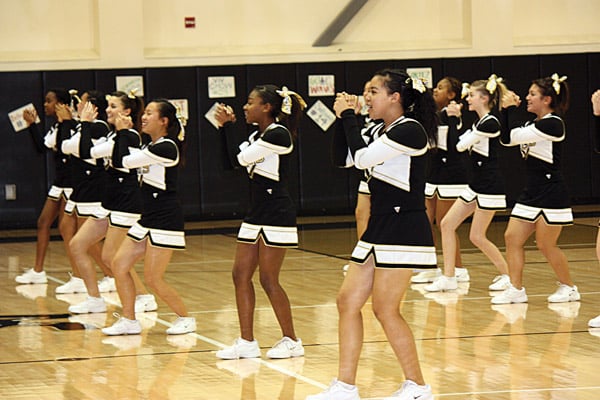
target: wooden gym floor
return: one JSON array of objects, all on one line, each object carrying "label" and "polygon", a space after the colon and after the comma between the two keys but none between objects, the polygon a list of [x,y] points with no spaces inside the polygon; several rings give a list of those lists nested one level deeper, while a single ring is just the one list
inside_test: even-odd
[{"label": "wooden gym floor", "polygon": [[[292,302],[296,331],[305,344],[306,357],[286,360],[268,360],[264,354],[281,336],[269,302],[257,283],[256,335],[264,355],[261,359],[223,361],[215,358],[215,350],[232,342],[239,334],[230,270],[233,260],[237,221],[188,223],[187,251],[175,253],[166,277],[178,290],[198,323],[197,333],[180,336],[167,336],[164,331],[175,317],[160,300],[158,310],[139,317],[144,328],[142,336],[104,337],[98,328],[112,324],[119,309],[116,292],[104,296],[111,305],[107,314],[68,315],[68,304],[81,301],[85,295],[55,295],[54,288],[68,279],[69,267],[60,240],[51,241],[46,259],[47,285],[16,285],[14,276],[33,265],[35,250],[34,231],[0,231],[0,291],[0,399],[261,399],[302,399],[325,388],[336,374],[338,352],[336,294],[343,277],[342,269],[356,241],[351,217],[301,218],[300,248],[288,251],[281,280]],[[487,287],[496,273],[489,261],[468,242],[468,223],[460,228],[464,266],[470,270],[471,283],[462,285],[456,292],[425,294],[420,284],[411,286],[401,310],[413,329],[426,381],[432,385],[436,399],[450,400],[561,399],[600,400],[599,354],[600,329],[588,329],[587,321],[600,313],[600,271],[594,249],[598,218],[577,218],[575,225],[564,229],[560,243],[569,260],[573,277],[583,297],[580,302],[550,305],[545,298],[556,289],[554,273],[531,242],[528,248],[524,283],[529,295],[529,304],[491,306]],[[393,393],[404,377],[368,304],[364,309],[365,339],[357,380],[362,399],[377,399]],[[489,229],[489,237],[502,247],[506,220],[501,218]]]}]

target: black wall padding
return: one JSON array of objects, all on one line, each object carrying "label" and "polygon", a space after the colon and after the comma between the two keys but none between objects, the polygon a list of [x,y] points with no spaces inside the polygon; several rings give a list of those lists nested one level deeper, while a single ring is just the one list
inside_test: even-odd
[{"label": "black wall padding", "polygon": [[[7,116],[8,112],[32,101],[43,118],[43,99],[46,91],[53,87],[75,88],[82,91],[91,87],[108,92],[114,91],[116,75],[143,75],[146,101],[159,97],[188,99],[190,116],[186,130],[186,165],[181,169],[179,191],[186,218],[190,220],[225,218],[239,218],[244,215],[249,199],[249,185],[245,170],[228,168],[218,132],[204,116],[214,102],[222,102],[233,106],[238,119],[237,126],[243,133],[252,129],[244,124],[243,106],[251,89],[257,84],[272,83],[280,86],[285,85],[302,95],[310,108],[318,99],[332,110],[334,96],[308,97],[308,75],[335,75],[336,90],[362,95],[363,85],[375,71],[387,67],[405,68],[432,67],[434,85],[444,76],[454,76],[466,82],[487,78],[492,72],[502,76],[509,88],[517,93],[524,103],[530,83],[535,78],[556,72],[567,76],[571,91],[571,107],[566,116],[567,138],[564,145],[563,170],[569,184],[574,204],[590,204],[600,201],[600,155],[593,153],[591,133],[593,129],[590,96],[600,85],[600,53],[537,55],[461,58],[274,64],[227,66],[46,71],[0,73],[0,90],[7,95],[0,97],[0,130],[4,145],[0,149],[0,228],[34,227],[52,179],[51,157],[37,152],[27,133],[15,134]],[[333,126],[325,133],[306,115],[302,120],[294,154],[292,158],[291,191],[300,215],[320,215],[351,214],[354,209],[360,171],[332,167],[329,151]],[[509,205],[513,204],[524,185],[524,165],[517,148],[502,148],[501,158]],[[208,78],[212,76],[235,76],[235,98],[208,98]],[[17,201],[4,200],[4,184],[17,184]],[[474,113],[467,112],[465,103],[464,121],[470,125],[475,118]],[[523,120],[534,118],[522,105],[520,112]],[[43,121],[43,132],[49,127],[49,121]]]}]

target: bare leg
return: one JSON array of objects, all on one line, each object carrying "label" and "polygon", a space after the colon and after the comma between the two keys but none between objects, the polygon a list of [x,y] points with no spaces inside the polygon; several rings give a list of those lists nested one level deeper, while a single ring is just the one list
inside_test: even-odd
[{"label": "bare leg", "polygon": [[147,243],[144,259],[144,274],[145,280],[149,287],[180,317],[187,317],[188,313],[183,301],[175,289],[164,280],[164,274],[172,256],[173,250],[169,248],[156,247]]},{"label": "bare leg", "polygon": [[[436,214],[435,218],[438,224],[443,219],[456,200],[438,199],[436,209],[435,208]],[[455,232],[456,245],[455,256],[455,267],[462,267],[462,260],[461,256],[459,235]]]},{"label": "bare leg", "polygon": [[541,217],[536,223],[536,238],[537,246],[552,267],[560,283],[570,286],[573,286],[573,282],[570,275],[568,263],[566,256],[557,245],[557,241],[562,229],[562,225],[548,225]]},{"label": "bare leg", "polygon": [[409,284],[412,270],[403,268],[395,269],[375,269],[373,287],[373,310],[384,330],[392,348],[402,368],[405,378],[413,381],[419,385],[425,385],[420,365],[414,337],[409,326],[400,313],[400,304]]},{"label": "bare leg", "polygon": [[[110,269],[102,260],[101,256],[102,250],[102,246],[101,242],[97,242],[90,247],[88,251],[89,254],[95,262],[100,268],[105,276],[112,276],[112,273]],[[78,230],[88,218],[86,217],[77,217],[77,222]],[[75,275],[78,276],[80,275]]]},{"label": "bare leg", "polygon": [[345,383],[355,385],[358,362],[362,348],[364,334],[363,329],[362,308],[371,294],[373,282],[374,266],[373,256],[370,256],[364,265],[359,265],[351,263],[347,274],[337,295],[337,304],[339,315],[339,364],[338,379]]},{"label": "bare leg", "polygon": [[258,266],[259,242],[252,244],[238,243],[232,273],[235,289],[236,300],[241,336],[245,340],[250,341],[254,341],[253,330],[253,321],[255,306],[255,292],[252,277]]},{"label": "bare leg", "polygon": [[[109,225],[102,250],[102,260],[107,267],[112,270],[112,262],[119,248],[127,236],[127,228],[114,227]],[[147,294],[148,292],[134,268],[130,268],[130,273],[135,285],[137,294]]]},{"label": "bare leg", "polygon": [[515,288],[520,290],[522,287],[522,278],[525,260],[524,244],[534,231],[536,226],[532,223],[528,222],[512,217],[511,217],[504,235],[506,246],[507,261],[508,261],[511,283]]},{"label": "bare leg", "polygon": [[444,275],[451,277],[455,277],[455,263],[457,250],[456,231],[463,221],[475,211],[476,207],[475,202],[467,203],[458,198],[450,208],[441,222],[440,226],[442,237],[442,242],[444,269]]},{"label": "bare leg", "polygon": [[487,210],[476,208],[474,212],[470,233],[470,239],[474,245],[478,247],[496,267],[500,274],[508,274],[508,265],[498,248],[486,237],[487,230],[493,218],[495,211]]},{"label": "bare leg", "polygon": [[37,221],[37,232],[36,257],[34,271],[41,272],[44,270],[44,261],[50,238],[50,231],[52,224],[60,212],[62,212],[61,207],[64,209],[64,199],[55,200],[47,198]]},{"label": "bare leg", "polygon": [[81,277],[84,281],[87,289],[88,295],[92,297],[100,297],[96,277],[96,271],[89,256],[88,251],[90,247],[104,238],[107,232],[108,226],[108,221],[105,217],[104,219],[88,219],[80,228],[70,242],[70,247],[74,260],[78,267]]},{"label": "bare leg", "polygon": [[279,277],[283,262],[286,252],[286,248],[271,247],[267,246],[261,237],[259,240],[259,267],[260,283],[268,297],[280,326],[282,331],[283,336],[286,336],[296,341],[297,340],[294,329],[290,303],[287,294],[280,284]]},{"label": "bare leg", "polygon": [[115,283],[122,306],[122,312],[124,317],[131,320],[135,319],[135,306],[136,292],[135,285],[130,273],[135,263],[143,257],[146,249],[146,240],[137,242],[128,238],[120,246],[113,260],[112,266],[115,279]]},{"label": "bare leg", "polygon": [[75,234],[77,230],[77,218],[75,214],[68,214],[64,212],[64,206],[62,206],[62,212],[60,212],[58,216],[59,222],[59,231],[63,240],[64,245],[66,253],[71,265],[72,271],[74,276],[81,277],[76,263],[71,253],[69,244],[71,240]]}]

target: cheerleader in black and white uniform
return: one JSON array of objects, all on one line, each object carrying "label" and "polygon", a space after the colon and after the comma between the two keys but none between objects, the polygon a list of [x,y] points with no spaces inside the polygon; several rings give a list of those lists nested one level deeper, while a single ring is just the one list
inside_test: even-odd
[{"label": "cheerleader in black and white uniform", "polygon": [[[595,123],[594,142],[594,149],[596,153],[600,153],[600,90],[596,90],[592,95],[591,100],[593,107],[593,111]],[[588,326],[594,328],[600,328],[600,314],[598,316],[588,321]],[[596,255],[598,260],[600,261],[600,228],[597,235],[596,244]]]},{"label": "cheerleader in black and white uniform", "polygon": [[136,288],[130,273],[136,262],[144,257],[144,273],[145,281],[160,298],[178,315],[178,319],[167,330],[167,334],[184,334],[196,331],[196,318],[189,317],[185,306],[179,294],[164,279],[164,274],[172,256],[173,250],[185,250],[184,225],[183,213],[177,197],[177,180],[184,135],[183,126],[178,117],[174,106],[167,99],[156,99],[148,104],[142,117],[142,129],[151,139],[150,143],[122,158],[122,166],[131,170],[139,169],[142,175],[142,185],[143,211],[140,219],[130,228],[113,261],[112,268],[115,275],[117,288],[123,308],[123,316],[111,326],[101,330],[107,335],[141,334],[141,326],[135,317]]},{"label": "cheerleader in black and white uniform", "polygon": [[[84,302],[69,307],[70,312],[75,313],[106,312],[106,304],[100,295],[94,267],[88,254],[89,248],[104,239],[102,250],[102,260],[112,270],[112,261],[128,230],[141,216],[142,202],[137,170],[123,167],[121,161],[124,156],[129,155],[131,150],[141,147],[141,138],[138,132],[141,127],[141,114],[143,110],[143,101],[133,93],[115,92],[108,98],[107,122],[115,128],[107,137],[107,141],[96,143],[93,147],[81,149],[82,153],[88,154],[95,159],[104,158],[108,166],[106,186],[100,209],[94,207],[94,213],[80,228],[69,245],[87,289],[88,297]],[[140,303],[139,312],[157,310],[157,305],[152,295],[148,295],[143,285],[133,269],[131,273],[136,282]],[[81,119],[95,119],[94,115]]]},{"label": "cheerleader in black and white uniform", "polygon": [[267,353],[268,358],[291,358],[305,355],[302,343],[295,333],[289,299],[278,279],[287,248],[297,247],[298,241],[296,222],[296,210],[288,189],[290,155],[294,147],[294,139],[305,104],[300,96],[284,87],[280,89],[273,85],[261,85],[254,88],[249,95],[244,110],[247,124],[257,124],[257,129],[240,145],[232,125],[236,118],[230,106],[221,105],[215,114],[230,153],[230,160],[239,166],[245,167],[250,178],[251,204],[238,233],[235,259],[232,272],[241,334],[232,346],[217,351],[216,356],[222,359],[253,358],[261,354],[253,329],[253,319],[255,304],[255,295],[252,278],[258,267],[261,284],[269,299],[281,328],[283,336]]},{"label": "cheerleader in black and white uniform", "polygon": [[[77,105],[77,115],[84,120],[77,121],[73,119],[64,123],[71,131],[71,137],[63,141],[61,146],[63,153],[71,155],[71,172],[73,187],[73,192],[65,207],[65,218],[61,220],[61,225],[69,225],[69,229],[76,231],[84,223],[86,219],[98,213],[101,208],[101,201],[105,190],[107,175],[104,165],[104,160],[91,158],[88,150],[96,143],[106,140],[111,129],[106,121],[106,111],[107,105],[106,96],[98,91],[90,90],[84,92],[80,98],[75,95],[79,101]],[[102,270],[104,277],[98,284],[100,292],[107,292],[116,290],[110,269],[104,263],[101,256],[102,248],[101,243],[96,243],[87,251]],[[57,293],[63,293],[86,292],[84,281],[79,278],[79,272],[76,268],[76,278],[73,278],[61,288],[57,288]]]},{"label": "cheerleader in black and white uniform", "polygon": [[570,276],[567,258],[556,244],[563,226],[573,224],[573,218],[567,186],[561,171],[561,161],[562,145],[566,134],[565,125],[562,117],[569,107],[569,89],[564,78],[555,73],[553,76],[534,80],[529,89],[527,97],[527,111],[536,115],[535,119],[523,125],[514,120],[514,111],[520,103],[519,97],[512,92],[507,93],[503,100],[503,113],[508,128],[502,134],[502,144],[509,146],[519,146],[527,168],[527,182],[513,209],[505,234],[506,252],[509,265],[511,285],[503,292],[491,300],[493,304],[523,303],[528,301],[525,289],[522,285],[522,278],[525,260],[524,247],[526,241],[534,231],[537,246],[554,270],[559,282],[559,288],[547,298],[550,303],[572,302],[580,300],[580,295]]},{"label": "cheerleader in black and white uniform", "polygon": [[372,296],[372,308],[383,328],[394,352],[400,363],[406,380],[394,396],[410,396],[425,400],[433,399],[430,386],[425,384],[419,363],[415,342],[410,328],[399,312],[402,299],[409,285],[413,269],[436,268],[436,254],[430,227],[425,210],[424,197],[426,154],[430,144],[434,144],[437,126],[436,109],[431,93],[427,91],[422,81],[412,79],[402,70],[381,70],[372,79],[368,96],[369,114],[373,119],[381,119],[379,138],[366,146],[353,115],[355,97],[342,93],[337,95],[334,109],[346,126],[344,130],[352,162],[357,168],[369,171],[370,178],[368,183],[371,195],[371,213],[366,230],[353,250],[350,266],[337,298],[339,317],[339,368],[337,377],[326,391],[316,395],[308,396],[306,400],[359,399],[358,388],[354,385],[363,338],[363,325],[361,311],[367,300]]},{"label": "cheerleader in black and white uniform", "polygon": [[440,223],[444,265],[443,275],[439,276],[429,285],[425,286],[425,290],[432,292],[458,289],[455,264],[457,248],[456,231],[466,218],[473,215],[469,236],[472,243],[482,251],[495,266],[500,274],[494,280],[489,287],[490,290],[505,290],[509,283],[508,266],[497,246],[487,238],[486,233],[496,211],[506,209],[506,197],[498,159],[499,140],[501,128],[500,122],[492,112],[495,108],[499,109],[501,97],[506,89],[501,79],[492,74],[489,79],[475,81],[470,86],[467,100],[470,111],[475,111],[479,118],[468,131],[461,135],[456,147],[458,151],[468,150],[472,167],[472,176],[467,187],[460,195]]},{"label": "cheerleader in black and white uniform", "polygon": [[[429,157],[430,164],[425,189],[427,214],[433,231],[435,226],[439,224],[455,201],[467,187],[468,177],[465,161],[464,153],[458,152],[456,148],[459,136],[463,130],[461,96],[463,92],[461,82],[453,77],[443,77],[432,91],[440,119],[438,129],[438,140],[436,148],[431,150]],[[456,238],[457,247],[456,251],[455,268],[458,281],[463,282],[469,281],[468,271],[462,265],[458,234]],[[425,283],[432,282],[437,276],[441,275],[441,271],[437,269],[432,271],[424,271],[417,274],[410,280],[414,283]]]},{"label": "cheerleader in black and white uniform", "polygon": [[[58,216],[59,222],[63,218],[65,205],[72,192],[70,169],[70,157],[62,152],[60,148],[63,138],[59,133],[59,128],[63,120],[57,113],[70,113],[68,106],[70,102],[70,96],[66,89],[59,88],[48,90],[45,97],[44,104],[45,115],[56,120],[47,133],[43,137],[36,121],[38,117],[34,110],[28,109],[23,112],[23,120],[29,125],[28,129],[36,147],[39,152],[53,151],[55,172],[53,182],[50,188],[42,210],[38,218],[37,225],[36,257],[34,266],[15,278],[16,282],[21,284],[38,283],[47,283],[47,278],[44,268],[44,260],[50,238],[50,228]],[[70,230],[62,231],[59,223],[59,229],[68,254],[68,244],[73,234]]]}]

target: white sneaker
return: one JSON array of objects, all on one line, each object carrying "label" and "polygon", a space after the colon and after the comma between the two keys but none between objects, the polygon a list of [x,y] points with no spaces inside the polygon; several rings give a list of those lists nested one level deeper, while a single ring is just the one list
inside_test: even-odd
[{"label": "white sneaker", "polygon": [[559,284],[559,286],[555,293],[554,293],[548,297],[548,302],[553,303],[560,303],[565,302],[580,301],[580,295],[578,291],[577,286],[573,285],[572,287],[564,284]]},{"label": "white sneaker", "polygon": [[96,313],[106,312],[106,304],[103,298],[97,298],[88,296],[86,300],[80,303],[73,305],[69,306],[68,311],[75,314]]},{"label": "white sneaker", "polygon": [[470,280],[470,276],[468,270],[465,268],[459,267],[455,267],[455,275],[457,279],[458,282],[469,282]]},{"label": "white sneaker", "polygon": [[260,357],[261,354],[260,349],[256,340],[250,341],[245,340],[242,338],[237,338],[232,346],[222,349],[216,352],[216,357],[218,358],[227,360],[243,358],[253,358]]},{"label": "white sneaker", "polygon": [[25,270],[22,274],[15,277],[15,281],[20,284],[42,284],[47,283],[46,271],[36,272],[33,268]]},{"label": "white sneaker", "polygon": [[172,326],[166,330],[166,333],[170,335],[177,335],[195,332],[196,328],[196,321],[194,317],[178,317],[178,319],[174,322]]},{"label": "white sneaker", "polygon": [[310,395],[305,398],[305,400],[360,400],[360,398],[357,387],[353,385],[349,385],[334,379],[326,390],[318,394],[314,395]]},{"label": "white sneaker", "polygon": [[448,277],[444,275],[441,275],[435,279],[431,284],[425,286],[424,289],[429,292],[435,292],[452,290],[456,290],[458,288],[457,277]]},{"label": "white sneaker", "polygon": [[[142,329],[140,323],[136,320],[132,320],[122,317],[120,317],[112,326],[103,328],[101,329],[102,333],[109,336],[128,335],[137,335],[141,333]],[[118,317],[118,314],[114,315]]]},{"label": "white sneaker", "polygon": [[266,354],[268,358],[275,359],[284,359],[294,357],[299,357],[304,356],[304,350],[301,339],[299,337],[296,342],[290,338],[285,336],[274,345]]},{"label": "white sneaker", "polygon": [[491,291],[502,291],[507,289],[510,285],[511,284],[509,275],[504,274],[496,276],[491,283],[488,288]]},{"label": "white sneaker", "polygon": [[75,277],[70,274],[70,280],[64,284],[56,288],[55,292],[58,294],[87,293],[87,289],[84,282],[82,278]]},{"label": "white sneaker", "polygon": [[588,322],[588,326],[592,328],[600,328],[600,315],[594,318],[589,320]]},{"label": "white sneaker", "polygon": [[113,277],[105,276],[101,279],[103,280],[98,281],[98,288],[100,293],[116,292],[115,278]]},{"label": "white sneaker", "polygon": [[517,289],[511,284],[507,289],[492,298],[491,301],[492,304],[503,304],[520,303],[524,303],[528,301],[527,295],[524,287],[519,290]]},{"label": "white sneaker", "polygon": [[437,277],[442,275],[441,270],[438,268],[434,269],[425,271],[422,271],[411,277],[411,282],[414,283],[429,283],[434,281]]},{"label": "white sneaker", "polygon": [[137,295],[135,302],[135,312],[140,313],[154,311],[158,308],[154,295],[150,294],[145,294],[143,295]]},{"label": "white sneaker", "polygon": [[391,396],[384,398],[384,400],[416,400],[414,399],[423,400],[433,400],[433,396],[432,391],[430,385],[419,385],[414,382],[410,380],[406,380],[402,385],[400,389],[392,394]]}]

